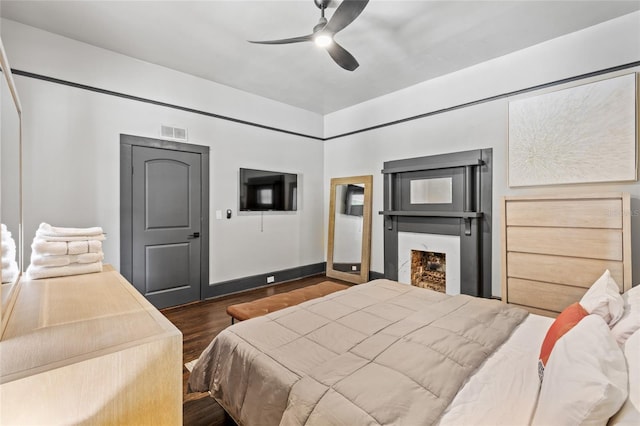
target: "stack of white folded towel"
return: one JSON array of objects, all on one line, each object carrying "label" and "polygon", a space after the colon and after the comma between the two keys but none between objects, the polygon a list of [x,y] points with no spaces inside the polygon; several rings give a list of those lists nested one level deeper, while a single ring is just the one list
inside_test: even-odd
[{"label": "stack of white folded towel", "polygon": [[45,223],[41,223],[32,244],[31,262],[27,270],[28,277],[32,279],[38,279],[101,272],[104,255],[102,248],[102,241],[106,240],[102,227],[80,228],[69,228],[55,227]]},{"label": "stack of white folded towel", "polygon": [[2,266],[1,271],[2,279],[2,283],[9,283],[14,281],[17,277],[19,272],[16,260],[16,245],[11,233],[7,228],[5,224],[1,224],[0,235],[1,233],[1,256]]}]

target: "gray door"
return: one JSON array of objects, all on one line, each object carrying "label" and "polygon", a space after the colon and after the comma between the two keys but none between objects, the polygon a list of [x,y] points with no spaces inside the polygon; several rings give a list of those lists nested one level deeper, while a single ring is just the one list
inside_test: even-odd
[{"label": "gray door", "polygon": [[201,161],[200,154],[196,153],[138,146],[132,146],[132,284],[153,304],[159,308],[187,303],[200,299],[201,273],[200,263],[201,259]]}]

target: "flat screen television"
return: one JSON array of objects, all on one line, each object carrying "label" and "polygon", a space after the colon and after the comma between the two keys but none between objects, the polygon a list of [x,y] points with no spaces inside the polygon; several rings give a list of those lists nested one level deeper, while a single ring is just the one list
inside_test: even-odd
[{"label": "flat screen television", "polygon": [[239,174],[240,186],[239,197],[240,211],[297,211],[297,174],[240,168]]}]

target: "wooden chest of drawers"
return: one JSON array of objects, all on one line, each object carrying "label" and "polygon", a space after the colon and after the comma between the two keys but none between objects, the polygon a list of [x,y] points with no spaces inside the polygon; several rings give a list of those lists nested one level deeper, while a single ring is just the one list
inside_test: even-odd
[{"label": "wooden chest of drawers", "polygon": [[145,299],[114,269],[106,265],[104,272],[60,278],[39,280],[22,280],[0,346],[0,424],[129,424],[182,425],[182,334],[162,314]]},{"label": "wooden chest of drawers", "polygon": [[508,303],[521,305],[534,313],[554,317],[570,304],[580,300],[589,287],[608,269],[620,287],[621,292],[631,288],[631,222],[630,197],[628,193],[612,193],[608,194],[588,194],[565,196],[504,197],[502,208],[502,299]]}]

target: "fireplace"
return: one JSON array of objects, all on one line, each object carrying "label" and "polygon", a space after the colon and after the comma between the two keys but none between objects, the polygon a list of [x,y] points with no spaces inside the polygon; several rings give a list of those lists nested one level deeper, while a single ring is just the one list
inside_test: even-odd
[{"label": "fireplace", "polygon": [[[423,233],[402,232],[398,234],[398,276],[397,281],[406,284],[416,285],[451,294],[460,294],[460,240],[458,236]],[[433,278],[431,282],[425,277],[429,276]],[[439,277],[437,285],[434,281],[436,277]],[[446,287],[444,284],[446,279]]]},{"label": "fireplace", "polygon": [[434,290],[442,293],[446,293],[446,253],[417,250],[411,250],[411,285],[423,288]]},{"label": "fireplace", "polygon": [[[384,277],[407,284],[434,287],[449,294],[466,294],[474,296],[492,297],[491,261],[492,159],[492,149],[477,150],[385,162],[383,171],[384,177],[384,210],[380,212],[384,217]],[[420,259],[413,256],[413,251],[425,252]]]}]

